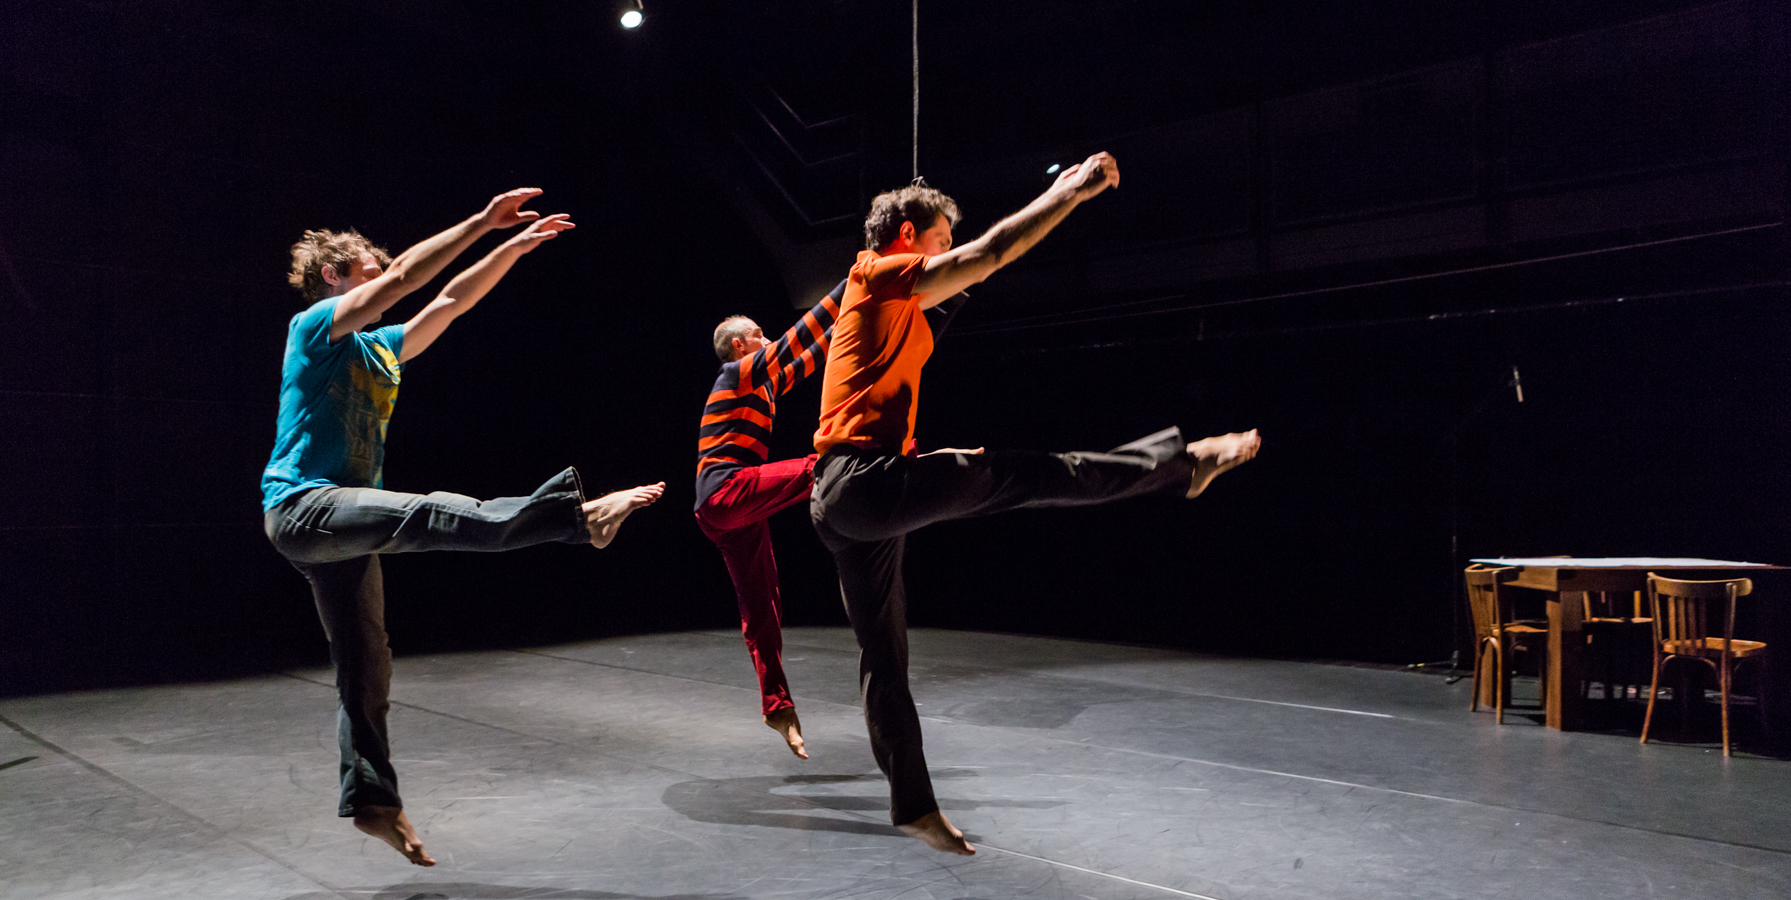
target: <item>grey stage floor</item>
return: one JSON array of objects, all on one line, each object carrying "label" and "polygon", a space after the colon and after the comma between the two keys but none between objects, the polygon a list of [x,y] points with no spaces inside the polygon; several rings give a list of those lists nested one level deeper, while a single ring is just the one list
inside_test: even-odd
[{"label": "grey stage floor", "polygon": [[662,898],[1139,898],[1638,897],[1791,897],[1791,762],[1740,756],[1726,763],[1708,744],[1640,745],[1629,735],[1549,732],[1530,721],[1467,713],[1467,683],[1385,670],[1213,657],[1086,643],[954,632],[914,633],[915,681],[941,804],[983,851],[971,860],[937,854],[887,827],[885,787],[869,755],[855,694],[855,651],[849,632],[799,629],[788,634],[787,663],[815,758],[797,761],[758,720],[750,669],[737,634],[718,632],[636,637],[532,650],[400,659],[391,724],[409,811],[440,866],[417,869],[335,817],[333,698],[328,671],[302,671],[241,681],[15,699],[0,705],[0,897],[18,898]]}]

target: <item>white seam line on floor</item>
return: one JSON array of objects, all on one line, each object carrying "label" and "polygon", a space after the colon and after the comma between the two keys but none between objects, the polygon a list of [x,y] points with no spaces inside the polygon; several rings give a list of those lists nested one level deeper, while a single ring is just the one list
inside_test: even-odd
[{"label": "white seam line on floor", "polygon": [[228,832],[200,816],[71,751],[65,749],[0,714],[0,722],[26,738],[85,769],[165,806],[175,811],[215,837],[238,845],[266,859],[302,879],[339,896],[346,896],[349,892],[315,878],[263,848]]},{"label": "white seam line on floor", "polygon": [[1103,872],[1003,848],[984,842],[979,842],[979,847],[1044,863],[1050,865],[1131,884],[1146,887],[1197,900],[1218,900],[1218,898]]},{"label": "white seam line on floor", "polygon": [[[1098,749],[1241,771],[1451,803],[1537,815],[1695,841],[1790,856],[1791,850],[1670,831],[1652,829],[1624,823],[1575,816],[1547,810],[1490,803],[1483,801],[1440,796],[1319,777],[1119,747],[1114,747],[1033,734],[1033,738],[1071,746]],[[756,690],[719,682],[561,656],[534,650],[517,650],[512,652],[572,663],[714,686],[757,694]],[[1003,726],[979,726],[938,717],[921,715],[921,719],[951,726],[999,728]],[[843,704],[831,701],[810,699],[804,702],[858,709],[858,704]],[[941,766],[941,768],[963,768],[959,766]]]},{"label": "white seam line on floor", "polygon": [[[1328,707],[1288,702],[1187,691],[1171,691],[1180,694],[1243,702],[1257,703],[1329,712],[1388,719],[1396,719],[1403,718],[1390,714]],[[1160,688],[1152,688],[1156,690],[1165,690]]]},{"label": "white seam line on floor", "polygon": [[[1160,692],[1182,696],[1189,696],[1240,702],[1264,704],[1343,714],[1389,719],[1428,724],[1421,720],[1392,714],[1328,707],[1315,705],[1211,693],[1180,688],[1137,684],[1082,675],[1072,676],[1027,670],[1019,672],[994,666],[981,666],[959,663],[946,663],[981,671],[1000,672],[1036,678],[1052,678]],[[650,674],[663,674],[631,666],[583,660],[574,657],[558,655],[541,649],[523,648],[514,652]],[[831,648],[817,648],[845,654],[848,651],[838,651]],[[687,679],[706,683],[702,679]]]}]

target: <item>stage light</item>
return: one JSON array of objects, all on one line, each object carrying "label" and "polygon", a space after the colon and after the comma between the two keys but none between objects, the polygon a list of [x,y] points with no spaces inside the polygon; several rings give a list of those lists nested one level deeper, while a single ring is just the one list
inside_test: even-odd
[{"label": "stage light", "polygon": [[644,19],[644,13],[640,0],[630,0],[624,4],[624,8],[620,16],[620,23],[623,28],[631,30],[640,26]]},{"label": "stage light", "polygon": [[1061,165],[1054,163],[1046,168],[1045,173],[1048,175],[1054,175],[1061,170]]}]

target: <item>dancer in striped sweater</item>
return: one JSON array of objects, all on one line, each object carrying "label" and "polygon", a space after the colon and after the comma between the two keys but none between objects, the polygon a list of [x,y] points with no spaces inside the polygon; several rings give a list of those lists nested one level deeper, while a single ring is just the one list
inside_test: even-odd
[{"label": "dancer in striped sweater", "polygon": [[776,341],[769,340],[757,324],[745,316],[730,316],[716,327],[712,343],[722,365],[704,408],[699,435],[695,514],[701,531],[718,546],[735,587],[744,637],[760,683],[764,721],[782,736],[794,754],[807,760],[808,756],[781,662],[781,617],[777,569],[767,520],[773,513],[808,500],[816,455],[768,463],[770,441],[779,398],[823,366],[832,327],[845,286],[844,281]]}]

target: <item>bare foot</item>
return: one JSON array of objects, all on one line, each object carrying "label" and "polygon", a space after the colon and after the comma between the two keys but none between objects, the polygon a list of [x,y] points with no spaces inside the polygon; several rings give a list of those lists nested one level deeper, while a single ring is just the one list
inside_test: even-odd
[{"label": "bare foot", "polygon": [[652,504],[663,496],[665,484],[662,482],[619,491],[586,502],[582,505],[591,544],[600,549],[609,545],[618,531],[621,524],[633,511]]},{"label": "bare foot", "polygon": [[764,717],[764,722],[783,737],[793,753],[801,759],[809,759],[801,733],[800,722],[794,707],[784,707]]},{"label": "bare foot", "polygon": [[436,864],[434,859],[427,855],[420,839],[401,808],[377,806],[361,807],[353,819],[356,828],[389,844],[416,865],[428,867]]},{"label": "bare foot", "polygon": [[897,826],[900,831],[921,840],[934,850],[966,856],[974,855],[976,851],[965,839],[961,831],[951,825],[939,811],[935,811],[910,823]]},{"label": "bare foot", "polygon": [[1251,459],[1260,451],[1261,439],[1256,429],[1243,433],[1234,433],[1202,439],[1187,445],[1187,453],[1196,463],[1186,498],[1192,499],[1202,493],[1216,476]]}]

